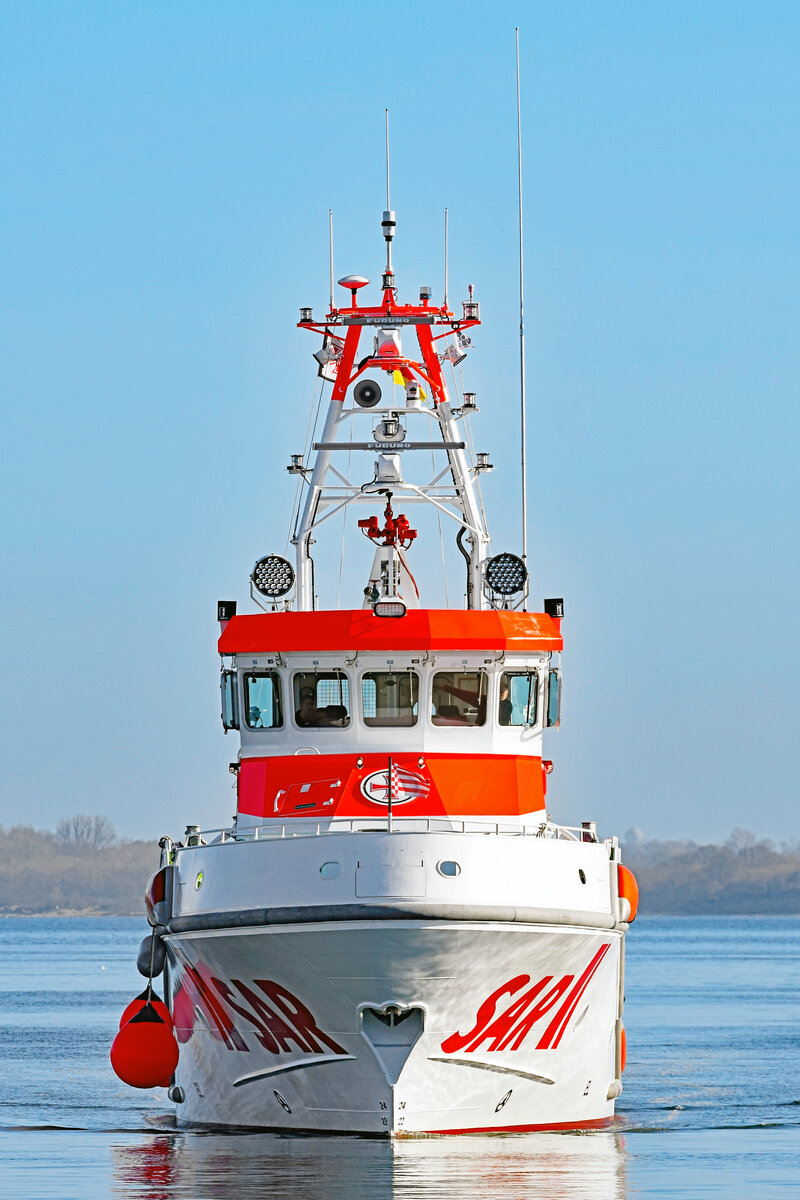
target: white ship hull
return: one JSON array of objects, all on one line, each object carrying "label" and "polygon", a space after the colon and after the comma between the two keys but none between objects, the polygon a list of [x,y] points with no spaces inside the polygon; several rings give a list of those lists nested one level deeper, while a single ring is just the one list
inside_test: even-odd
[{"label": "white ship hull", "polygon": [[[613,919],[608,870],[604,869],[607,913],[595,913],[596,928],[569,923],[566,905],[552,908],[552,921],[415,919],[409,911],[418,900],[359,900],[360,919],[287,921],[271,908],[279,923],[185,930],[169,934],[171,1005],[181,1052],[172,1093],[182,1098],[176,1113],[180,1124],[404,1136],[469,1132],[591,1127],[610,1120],[620,1072],[618,1057],[623,925]],[[506,869],[505,900],[518,902],[516,912],[542,910],[535,895],[519,893],[546,887],[557,896],[559,875],[577,876],[576,861],[603,870],[608,848],[525,839],[428,834],[417,835],[432,862],[457,840],[461,861],[482,860],[493,897],[498,898],[490,863]],[[198,864],[221,854],[240,855],[239,890],[244,891],[257,855],[263,868],[279,852],[289,875],[301,874],[301,861],[325,856],[316,837],[204,848],[185,853],[185,892]],[[415,853],[397,833],[337,838],[337,857],[344,860],[353,842],[386,858],[386,845]],[[173,925],[223,925],[230,917],[218,908],[177,919]],[[524,849],[531,867],[548,865],[532,882],[515,877],[514,859]],[[240,908],[230,923],[254,921],[251,908]],[[391,904],[403,912],[402,919],[390,919]],[[438,898],[428,895],[425,902],[433,912]],[[481,902],[473,884],[472,909]]]}]

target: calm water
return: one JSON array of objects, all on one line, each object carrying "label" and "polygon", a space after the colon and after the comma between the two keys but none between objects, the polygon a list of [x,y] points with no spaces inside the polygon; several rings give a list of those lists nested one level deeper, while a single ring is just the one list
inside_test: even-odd
[{"label": "calm water", "polygon": [[492,1200],[561,1200],[663,1197],[763,1200],[800,1196],[800,918],[651,918],[638,920],[629,935],[627,998],[628,1063],[616,1130],[579,1135],[545,1134],[403,1142],[393,1146],[361,1139],[175,1133],[163,1127],[172,1108],[161,1093],[136,1093],[115,1080],[107,1053],[122,1006],[143,987],[133,962],[145,925],[140,919],[0,919],[0,952],[4,966],[0,994],[0,1198],[61,1200],[204,1200],[210,1198],[312,1200]]}]

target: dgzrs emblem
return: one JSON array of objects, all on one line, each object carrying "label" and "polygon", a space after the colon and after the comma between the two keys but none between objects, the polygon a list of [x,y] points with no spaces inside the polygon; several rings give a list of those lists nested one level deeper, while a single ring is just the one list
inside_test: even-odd
[{"label": "dgzrs emblem", "polygon": [[373,772],[362,780],[360,789],[365,798],[370,801],[388,807],[390,794],[392,805],[403,804],[413,801],[427,798],[431,789],[431,782],[420,774],[392,764],[391,772],[388,768]]}]

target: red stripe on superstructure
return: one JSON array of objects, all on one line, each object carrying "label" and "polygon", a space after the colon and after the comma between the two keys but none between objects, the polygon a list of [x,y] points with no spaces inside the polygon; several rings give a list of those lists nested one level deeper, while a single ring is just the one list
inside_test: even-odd
[{"label": "red stripe on superstructure", "polygon": [[[238,810],[241,814],[265,818],[352,817],[386,815],[387,805],[371,801],[362,790],[362,784],[377,772],[387,772],[387,753],[357,754],[351,753],[335,755],[283,755],[266,758],[242,758],[238,774]],[[419,754],[406,752],[392,756],[400,784],[406,774],[420,781],[417,796],[397,804],[396,815],[411,816],[471,815],[514,816],[544,809],[541,759],[534,756],[483,754],[425,754],[423,767],[419,765]]]},{"label": "red stripe on superstructure", "polygon": [[563,646],[559,620],[545,614],[485,610],[411,609],[402,618],[377,618],[370,609],[267,613],[233,616],[219,638],[218,647],[220,654],[295,652],[305,651],[351,653],[358,650],[397,651],[433,650],[457,652],[483,651],[527,652],[561,650]]}]

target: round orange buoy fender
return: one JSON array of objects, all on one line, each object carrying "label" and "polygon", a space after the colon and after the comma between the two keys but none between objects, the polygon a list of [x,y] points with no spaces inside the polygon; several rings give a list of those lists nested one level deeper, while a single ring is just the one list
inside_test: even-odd
[{"label": "round orange buoy fender", "polygon": [[124,1010],[119,1021],[119,1029],[121,1029],[149,1002],[168,1026],[172,1028],[173,1023],[169,1010],[164,1002],[149,986],[130,1002]]},{"label": "round orange buoy fender", "polygon": [[620,1065],[621,1073],[624,1072],[626,1065],[627,1050],[626,1043],[626,1033],[623,1025],[620,1032]]},{"label": "round orange buoy fender", "polygon": [[629,923],[633,922],[637,913],[639,898],[639,891],[636,879],[632,871],[622,864],[618,864],[618,888],[619,896],[627,900],[630,905],[630,915],[627,919]]},{"label": "round orange buoy fender", "polygon": [[119,1031],[111,1047],[110,1056],[112,1067],[118,1077],[128,1085],[139,1088],[151,1088],[162,1085],[174,1071],[179,1059],[179,1049],[170,1027],[157,1012],[152,1003],[148,1002]]}]

